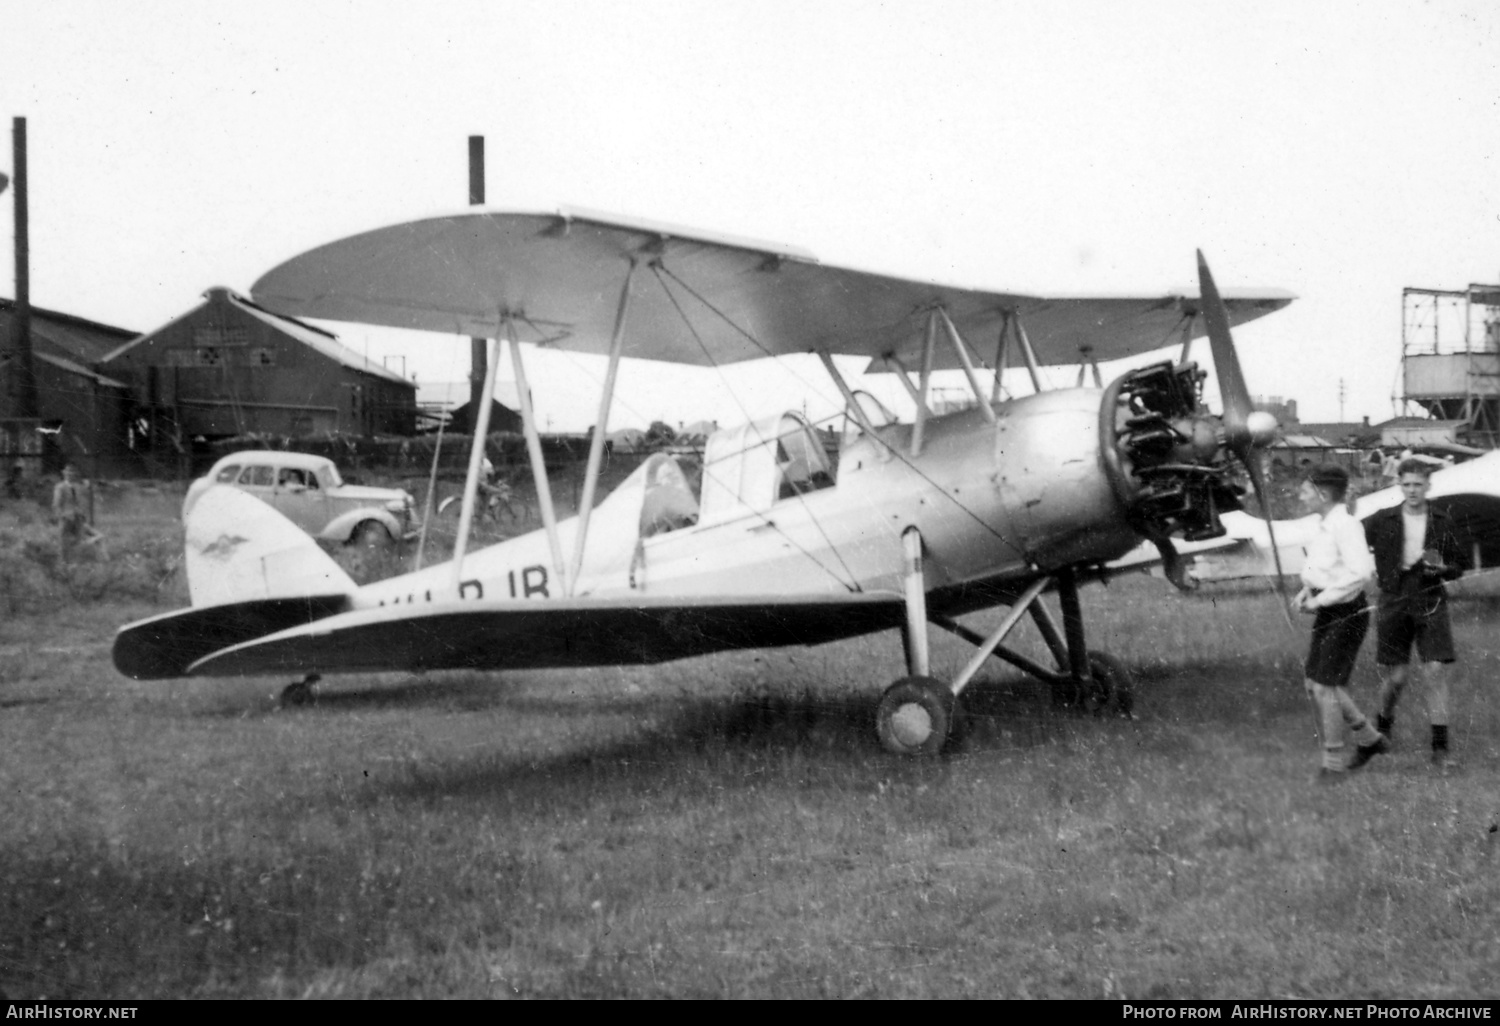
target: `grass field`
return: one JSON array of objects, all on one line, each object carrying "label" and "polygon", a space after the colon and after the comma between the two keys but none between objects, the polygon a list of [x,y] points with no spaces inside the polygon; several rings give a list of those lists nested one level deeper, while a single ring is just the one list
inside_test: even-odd
[{"label": "grass field", "polygon": [[[8,997],[650,997],[1495,997],[1500,988],[1500,722],[1494,695],[1500,599],[1468,582],[1454,612],[1463,661],[1455,669],[1453,730],[1460,769],[1444,777],[1428,768],[1419,695],[1409,695],[1396,731],[1398,751],[1335,787],[1315,787],[1316,739],[1299,680],[1306,624],[1291,634],[1263,584],[1180,597],[1161,581],[1136,577],[1084,592],[1092,646],[1116,653],[1139,678],[1135,720],[1059,714],[1041,689],[998,667],[966,696],[971,726],[963,746],[940,761],[899,761],[874,742],[874,701],[902,669],[895,635],[812,649],[736,653],[647,669],[331,678],[316,706],[282,711],[273,698],[285,679],[132,683],[112,670],[108,642],[119,624],[183,604],[168,496],[117,504],[100,518],[111,540],[110,560],[64,569],[45,562],[46,526],[34,518],[0,513],[5,606],[0,616],[0,988]],[[951,673],[967,658],[966,646],[935,634],[937,665]],[[1368,707],[1374,675],[1368,646],[1356,674],[1358,699]]]}]

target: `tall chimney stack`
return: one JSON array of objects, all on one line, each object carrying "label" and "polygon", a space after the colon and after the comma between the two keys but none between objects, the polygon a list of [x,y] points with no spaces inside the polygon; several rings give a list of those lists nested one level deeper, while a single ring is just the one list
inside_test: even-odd
[{"label": "tall chimney stack", "polygon": [[[478,425],[480,418],[480,408],[484,383],[487,373],[487,344],[484,338],[471,338],[470,413],[470,425]],[[469,198],[470,206],[483,205],[485,201],[484,136],[471,135],[468,139]]]},{"label": "tall chimney stack", "polygon": [[16,116],[13,120],[13,160],[15,275],[15,305],[11,346],[14,369],[12,377],[10,404],[12,417],[35,419],[39,416],[31,343],[31,312],[29,292],[29,226],[26,142],[26,118]]}]

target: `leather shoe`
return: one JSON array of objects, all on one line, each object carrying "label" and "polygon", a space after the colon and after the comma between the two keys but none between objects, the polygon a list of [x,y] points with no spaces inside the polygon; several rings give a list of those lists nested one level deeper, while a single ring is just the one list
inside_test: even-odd
[{"label": "leather shoe", "polygon": [[1358,746],[1349,763],[1349,770],[1356,770],[1363,766],[1376,755],[1390,751],[1391,746],[1388,739],[1383,735],[1379,735],[1376,740],[1368,745]]}]

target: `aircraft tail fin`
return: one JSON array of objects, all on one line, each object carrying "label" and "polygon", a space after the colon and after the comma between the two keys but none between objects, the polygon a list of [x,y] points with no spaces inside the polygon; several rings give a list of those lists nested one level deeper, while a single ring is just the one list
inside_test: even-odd
[{"label": "aircraft tail fin", "polygon": [[192,606],[201,607],[265,600],[352,594],[359,586],[318,545],[315,540],[274,509],[249,494],[228,486],[210,488],[193,506],[186,523],[185,561]]}]

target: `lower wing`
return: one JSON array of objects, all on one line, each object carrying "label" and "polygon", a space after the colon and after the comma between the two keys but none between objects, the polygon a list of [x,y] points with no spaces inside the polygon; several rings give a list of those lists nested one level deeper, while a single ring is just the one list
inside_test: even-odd
[{"label": "lower wing", "polygon": [[512,669],[654,663],[729,649],[817,644],[899,626],[905,615],[901,597],[887,592],[828,596],[650,600],[640,597],[616,600],[470,601],[425,607],[385,607],[341,613],[208,651],[173,675],[291,674],[453,669]]}]

